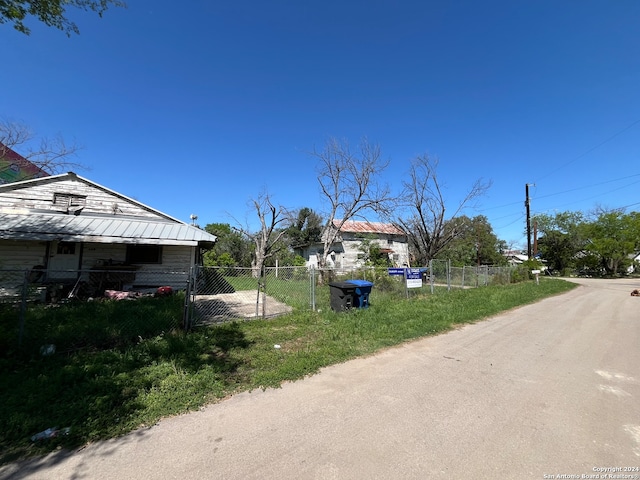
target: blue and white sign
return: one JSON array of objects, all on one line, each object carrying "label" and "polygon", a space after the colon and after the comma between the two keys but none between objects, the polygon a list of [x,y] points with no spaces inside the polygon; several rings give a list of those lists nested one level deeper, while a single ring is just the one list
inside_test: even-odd
[{"label": "blue and white sign", "polygon": [[406,271],[406,284],[407,288],[422,288],[422,274],[420,268],[407,268]]},{"label": "blue and white sign", "polygon": [[388,268],[388,274],[391,276],[404,276],[405,272],[405,269],[403,268]]}]

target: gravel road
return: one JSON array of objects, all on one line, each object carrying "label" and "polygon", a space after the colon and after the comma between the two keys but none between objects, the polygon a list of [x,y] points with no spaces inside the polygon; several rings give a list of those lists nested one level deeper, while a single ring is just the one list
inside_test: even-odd
[{"label": "gravel road", "polygon": [[243,393],[194,413],[164,420],[157,425],[117,439],[93,444],[77,452],[59,452],[37,460],[0,467],[0,478],[7,479],[378,479],[477,479],[640,478],[640,297],[629,296],[640,281],[577,279],[581,286],[572,291],[439,336],[419,340],[372,356],[323,369],[319,374],[272,390]]}]

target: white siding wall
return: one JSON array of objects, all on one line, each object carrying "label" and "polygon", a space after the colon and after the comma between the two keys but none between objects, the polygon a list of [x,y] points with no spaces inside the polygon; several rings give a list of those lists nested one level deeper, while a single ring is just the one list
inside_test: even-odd
[{"label": "white siding wall", "polygon": [[[135,274],[135,280],[131,286],[159,287],[167,285],[172,287],[176,290],[185,289],[190,268],[195,257],[195,247],[185,246],[162,246],[162,262],[158,264],[141,264]],[[84,245],[83,258],[83,269],[99,268],[99,262],[124,262],[126,258],[126,245],[114,245],[89,243]]]},{"label": "white siding wall", "polygon": [[0,240],[0,269],[18,269],[22,270],[29,269],[37,265],[45,265],[46,261],[46,242],[11,241],[7,240]]},{"label": "white siding wall", "polygon": [[[187,246],[162,246],[162,262],[159,264],[148,264],[140,265],[140,271],[170,272],[188,272],[192,264],[192,259],[195,255],[195,247]],[[85,243],[83,252],[82,269],[88,269],[94,267],[98,267],[100,263],[111,261],[119,263],[126,261],[126,245],[122,244]]]},{"label": "white siding wall", "polygon": [[[342,241],[335,244],[330,248],[335,254],[329,257],[328,266],[336,268],[349,268],[362,266],[364,262],[357,257],[362,253],[359,248],[363,238],[350,233],[344,233],[342,236]],[[408,245],[404,237],[382,234],[380,238],[371,240],[384,249],[389,249],[393,251],[393,262],[395,266],[401,267],[409,264],[409,260]],[[302,251],[307,260],[307,266],[312,266],[317,267],[317,258],[322,254],[316,254],[322,247],[320,244]],[[336,258],[332,264],[332,257]],[[397,261],[395,257],[397,254]]]},{"label": "white siding wall", "polygon": [[99,266],[101,264],[107,264],[109,260],[119,263],[126,261],[126,245],[122,244],[85,243],[83,248],[82,269],[88,269]]},{"label": "white siding wall", "polygon": [[[181,289],[185,288],[190,268],[194,261],[197,247],[183,246],[162,246],[162,264],[143,264],[136,272],[136,278],[134,285],[158,286],[169,285],[176,289]],[[37,265],[46,265],[47,242],[9,241],[0,241],[0,270],[15,270],[19,271],[30,270]],[[117,263],[126,262],[126,245],[115,244],[87,243],[83,245],[81,268],[84,272],[99,267],[101,263],[106,263],[110,260]]]},{"label": "white siding wall", "polygon": [[158,218],[157,214],[101,189],[93,187],[79,180],[62,180],[50,183],[0,192],[0,206],[12,208],[40,209],[57,211],[61,208],[53,204],[54,193],[59,193],[86,196],[86,205],[83,211],[88,212],[122,215],[127,215]]}]

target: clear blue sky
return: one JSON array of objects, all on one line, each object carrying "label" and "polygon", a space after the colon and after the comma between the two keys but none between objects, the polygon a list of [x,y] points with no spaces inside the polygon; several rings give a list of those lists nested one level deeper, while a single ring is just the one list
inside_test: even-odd
[{"label": "clear blue sky", "polygon": [[498,237],[512,244],[526,246],[524,197],[526,184],[530,182],[531,213],[627,206],[636,211],[640,202],[640,3],[636,0],[436,1],[346,0],[304,1],[203,1],[129,0],[127,9],[109,9],[101,20],[96,14],[71,12],[82,33],[69,38],[60,31],[31,22],[32,35],[25,36],[1,24],[2,63],[0,116],[30,125],[41,136],[61,135],[84,146],[76,160],[90,168],[76,173],[188,222],[190,213],[199,215],[198,223],[255,221],[249,201],[266,189],[276,203],[289,208],[308,206],[322,212],[313,159],[306,153],[333,135],[356,144],[363,135],[379,145],[391,163],[385,179],[397,191],[413,157],[426,153],[440,159],[439,175],[451,210],[476,179],[492,180],[494,186],[469,215],[486,214]]}]

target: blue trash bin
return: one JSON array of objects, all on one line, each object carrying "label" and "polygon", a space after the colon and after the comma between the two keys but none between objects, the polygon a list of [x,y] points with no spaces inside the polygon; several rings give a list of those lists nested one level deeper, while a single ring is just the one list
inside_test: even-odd
[{"label": "blue trash bin", "polygon": [[369,295],[372,289],[373,283],[365,280],[348,280],[347,282],[352,284],[356,286],[353,297],[353,308],[367,308],[369,305]]}]

